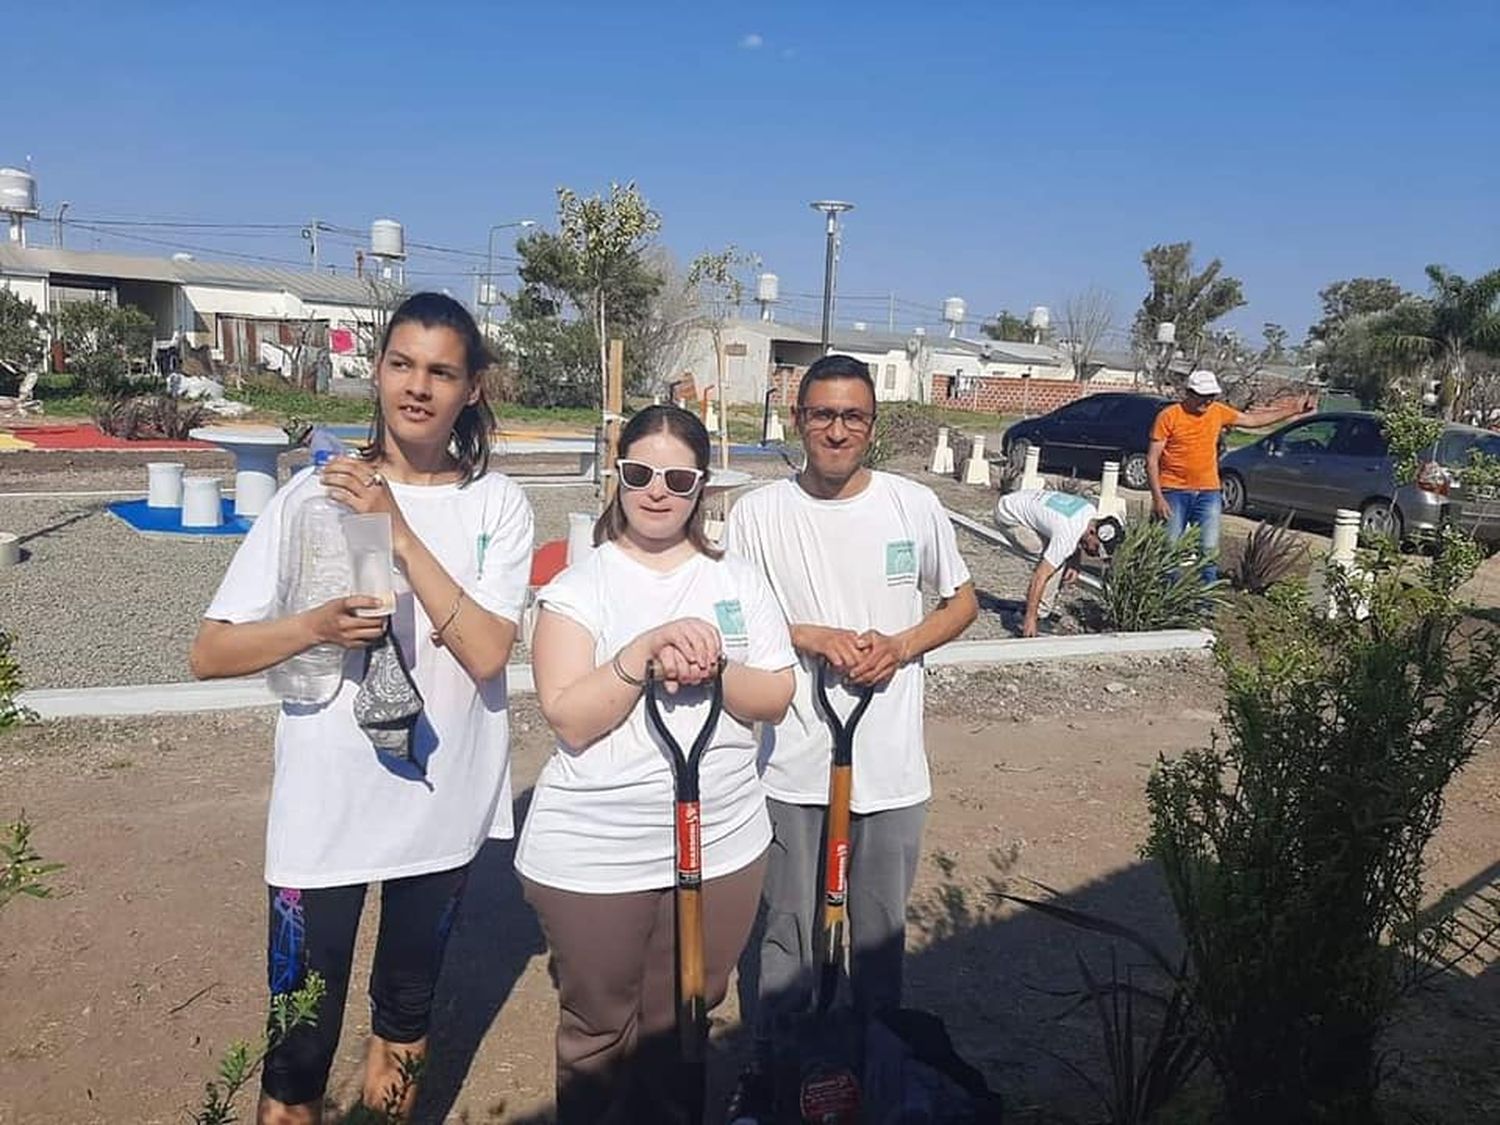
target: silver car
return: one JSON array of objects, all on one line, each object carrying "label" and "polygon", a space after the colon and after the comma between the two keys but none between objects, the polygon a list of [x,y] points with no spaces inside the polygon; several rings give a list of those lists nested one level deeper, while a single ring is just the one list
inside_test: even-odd
[{"label": "silver car", "polygon": [[1446,519],[1457,517],[1461,525],[1484,541],[1500,542],[1500,504],[1493,496],[1464,497],[1455,471],[1467,463],[1471,448],[1500,458],[1500,433],[1448,423],[1427,461],[1421,466],[1417,483],[1398,486],[1379,415],[1363,412],[1319,413],[1285,426],[1250,445],[1229,452],[1219,459],[1225,513],[1259,512],[1276,515],[1289,512],[1309,521],[1331,525],[1337,508],[1360,510],[1363,529],[1405,541],[1436,530]]}]

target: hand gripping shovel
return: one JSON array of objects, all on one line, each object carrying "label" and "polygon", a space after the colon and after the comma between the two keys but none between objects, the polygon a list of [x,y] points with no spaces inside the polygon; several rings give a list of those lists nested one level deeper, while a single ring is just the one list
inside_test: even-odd
[{"label": "hand gripping shovel", "polygon": [[668,750],[674,776],[676,874],[674,892],[678,984],[677,989],[677,1022],[680,1054],[689,1088],[689,1105],[692,1122],[703,1122],[705,1097],[707,1021],[702,909],[702,865],[699,779],[701,758],[714,733],[723,707],[722,662],[711,683],[709,714],[686,755],[661,716],[658,700],[658,671],[653,664],[647,671],[646,708],[649,723]]}]

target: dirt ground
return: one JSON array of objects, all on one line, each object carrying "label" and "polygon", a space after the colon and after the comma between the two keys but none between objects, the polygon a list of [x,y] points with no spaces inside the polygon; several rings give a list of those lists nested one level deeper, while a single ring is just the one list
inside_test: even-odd
[{"label": "dirt ground", "polygon": [[[25,808],[40,852],[66,864],[54,901],[13,901],[0,915],[0,1123],[182,1122],[195,1106],[220,1050],[232,1039],[254,1033],[262,1014],[264,915],[261,856],[274,711],[254,711],[144,720],[59,722],[0,735],[5,816]],[[1057,1018],[1064,1005],[1041,990],[1076,983],[1075,948],[1101,959],[1103,950],[1035,915],[996,908],[986,895],[991,880],[1034,879],[1063,891],[1068,900],[1173,940],[1170,910],[1156,872],[1137,855],[1147,825],[1141,787],[1154,759],[1206,741],[1214,724],[1219,695],[1210,663],[1199,657],[931,672],[929,741],[935,789],[910,935],[908,999],[943,1015],[962,1050],[1007,1097],[1014,1122],[1098,1121],[1088,1090],[1049,1051],[1098,1071],[1090,1018]],[[493,842],[480,855],[440,987],[433,1060],[417,1121],[541,1122],[551,1103],[554,995],[536,922],[519,897],[508,844]],[[1393,1038],[1391,1100],[1445,1124],[1500,1121],[1500,972],[1454,977],[1411,1006]],[[1433,889],[1490,883],[1500,849],[1500,758],[1488,748],[1453,787],[1446,824],[1430,858]],[[551,743],[530,697],[515,700],[515,784],[520,806]],[[369,1015],[357,997],[349,1006],[332,1093],[347,1104]],[[727,1082],[743,1045],[733,999],[717,1015],[716,1080]],[[363,981],[370,958],[368,923],[354,979]]]}]

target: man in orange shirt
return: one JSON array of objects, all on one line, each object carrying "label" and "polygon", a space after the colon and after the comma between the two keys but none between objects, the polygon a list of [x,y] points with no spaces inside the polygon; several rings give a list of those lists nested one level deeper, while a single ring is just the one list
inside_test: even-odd
[{"label": "man in orange shirt", "polygon": [[[1214,372],[1200,369],[1189,374],[1182,402],[1161,410],[1154,423],[1146,460],[1155,515],[1167,522],[1169,535],[1176,541],[1191,525],[1200,528],[1200,546],[1207,556],[1218,552],[1222,506],[1218,468],[1219,442],[1222,430],[1236,426],[1259,428],[1316,411],[1317,395],[1309,395],[1292,403],[1240,411],[1216,400],[1222,391]],[[1205,578],[1212,582],[1217,576],[1216,565],[1205,568]]]}]

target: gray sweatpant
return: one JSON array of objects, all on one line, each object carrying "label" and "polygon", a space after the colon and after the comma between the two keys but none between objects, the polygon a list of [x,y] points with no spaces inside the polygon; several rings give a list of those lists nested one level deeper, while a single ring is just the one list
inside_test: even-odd
[{"label": "gray sweatpant", "polygon": [[[818,880],[826,807],[791,804],[767,799],[774,837],[769,851],[761,908],[755,931],[740,964],[740,1002],[763,1050],[779,1023],[810,1009],[815,985],[814,947],[820,891]],[[926,812],[926,804],[852,816],[848,903],[849,989],[854,1008],[861,1016],[899,1005],[901,1000],[906,906],[915,879]]]}]

